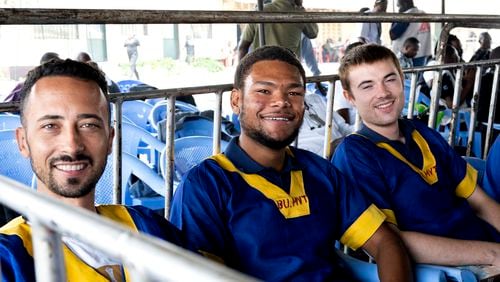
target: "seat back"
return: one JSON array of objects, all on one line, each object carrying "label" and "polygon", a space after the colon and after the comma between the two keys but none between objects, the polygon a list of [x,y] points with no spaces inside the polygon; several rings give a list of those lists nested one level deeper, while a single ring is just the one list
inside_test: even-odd
[{"label": "seat back", "polygon": [[486,167],[486,161],[482,159],[477,157],[473,157],[463,156],[464,159],[478,171],[478,184],[482,185],[482,182],[484,175]]},{"label": "seat back", "polygon": [[122,80],[115,83],[117,84],[119,88],[121,93],[126,93],[130,92],[130,88],[131,88],[138,85],[143,84],[141,81],[135,80]]},{"label": "seat back", "polygon": [[[147,189],[151,189],[158,194],[165,195],[165,183],[162,177],[140,160],[138,158],[127,153],[122,153],[122,176],[121,180],[122,194],[122,203],[126,205],[142,205],[152,209],[160,209],[164,207],[164,197],[159,195],[151,196],[150,197],[142,196],[137,197],[134,195],[139,193],[131,190],[133,182],[139,180],[146,185]],[[113,157],[110,155],[104,172],[96,186],[95,195],[95,204],[111,204],[113,201],[113,189],[114,185],[113,180]]]},{"label": "seat back", "polygon": [[[155,103],[151,110],[148,118],[150,123],[152,127],[156,130],[158,129],[158,123],[161,121],[166,119],[167,107],[168,107],[167,100],[162,100]],[[175,109],[176,113],[179,112],[184,112],[195,113],[199,112],[198,108],[188,103],[176,100],[175,103]]]},{"label": "seat back", "polygon": [[19,115],[5,114],[0,114],[0,130],[3,130],[16,129],[16,128],[21,126],[21,123]]},{"label": "seat back", "polygon": [[151,111],[152,107],[151,105],[143,101],[139,100],[135,100],[131,101],[125,101],[122,105],[122,115],[126,117],[136,125],[146,130],[151,132],[152,130],[148,120],[149,115]]},{"label": "seat back", "polygon": [[[188,136],[186,137],[179,138],[174,141],[174,163],[176,179],[178,182],[187,171],[208,157],[213,156],[213,138],[208,136]],[[164,150],[160,157],[160,169],[165,177],[166,152]],[[221,140],[221,151],[224,151],[228,144],[228,141]]]},{"label": "seat back", "polygon": [[213,129],[214,125],[213,121],[209,119],[202,116],[196,115],[191,116],[186,116],[180,119],[176,124],[175,134],[175,138],[178,138],[192,136],[213,136]]},{"label": "seat back", "polygon": [[164,149],[166,145],[155,137],[149,132],[133,124],[125,122],[122,125],[122,152],[130,154],[137,157],[144,155],[148,162],[151,167],[158,167],[157,161],[161,153]]},{"label": "seat back", "polygon": [[0,167],[0,174],[8,177],[24,184],[31,187],[34,183],[35,176],[30,163],[30,160],[22,156],[18,148],[17,142],[15,136],[15,132],[14,128],[9,130],[0,130],[0,160],[3,160],[3,163]]}]

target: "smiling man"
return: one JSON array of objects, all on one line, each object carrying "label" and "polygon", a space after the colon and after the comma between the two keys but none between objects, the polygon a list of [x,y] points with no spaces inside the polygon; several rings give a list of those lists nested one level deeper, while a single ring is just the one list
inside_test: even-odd
[{"label": "smiling man", "polygon": [[[94,196],[95,186],[105,169],[107,157],[111,150],[114,131],[110,124],[110,105],[108,97],[106,80],[101,72],[87,64],[68,60],[54,60],[36,68],[29,73],[21,93],[20,111],[22,126],[16,130],[16,137],[21,154],[31,160],[32,167],[36,175],[38,192],[51,196],[65,203],[91,211],[118,222],[135,231],[139,231],[168,240],[179,244],[178,230],[163,218],[142,207],[126,207],[118,205],[110,205],[94,206]],[[0,257],[2,281],[35,281],[35,277],[30,225],[26,218],[19,216],[0,228]],[[63,249],[68,281],[127,281],[129,277],[126,271],[117,260],[111,258],[74,238],[63,236]]]},{"label": "smiling man", "polygon": [[236,269],[266,281],[353,281],[340,265],[335,253],[335,241],[339,240],[353,248],[363,248],[377,259],[381,281],[406,281],[412,279],[409,261],[400,240],[384,222],[385,217],[379,209],[365,200],[328,161],[311,152],[287,146],[296,138],[304,116],[305,73],[303,68],[293,53],[287,49],[276,46],[265,46],[257,49],[243,58],[237,68],[231,98],[232,111],[239,115],[241,126],[241,135],[232,139],[224,153],[216,155],[190,170],[176,190],[172,204],[171,221],[181,229],[191,247]]},{"label": "smiling man", "polygon": [[393,52],[384,47],[376,45],[362,45],[351,50],[342,60],[339,72],[345,96],[357,109],[363,121],[363,126],[359,131],[345,138],[336,150],[332,162],[361,189],[386,214],[388,221],[399,228],[401,236],[416,262],[449,265],[488,264],[500,266],[500,205],[485,194],[476,182],[477,172],[465,160],[455,153],[439,133],[416,121],[399,119],[404,104],[403,75],[398,60]]}]

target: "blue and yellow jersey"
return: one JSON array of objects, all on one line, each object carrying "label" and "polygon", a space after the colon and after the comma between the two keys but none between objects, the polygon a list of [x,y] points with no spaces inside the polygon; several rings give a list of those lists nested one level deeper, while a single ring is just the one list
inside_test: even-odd
[{"label": "blue and yellow jersey", "polygon": [[399,125],[406,143],[389,140],[364,126],[360,131],[345,138],[336,150],[332,162],[362,190],[388,217],[388,221],[398,225],[401,230],[414,231],[460,239],[495,241],[500,241],[500,235],[492,226],[476,216],[466,199],[471,195],[476,187],[477,171],[455,152],[439,134],[422,123],[405,120],[400,120]]},{"label": "blue and yellow jersey", "polygon": [[[5,225],[0,229],[0,257],[2,281],[35,281],[35,277],[32,242],[31,237],[31,228],[24,218],[20,216],[14,219]],[[178,229],[173,226],[152,211],[146,208],[138,206],[134,207],[128,207],[117,205],[103,205],[96,207],[98,213],[103,216],[120,223],[135,231],[139,231],[166,240],[182,246],[182,241]],[[68,281],[109,281],[109,279],[101,274],[78,257],[65,245],[63,245],[63,253],[66,266],[66,275]],[[126,281],[129,281],[129,276],[126,268],[122,271]]]},{"label": "blue and yellow jersey", "polygon": [[498,202],[500,202],[500,169],[497,167],[500,163],[500,134],[496,139],[489,152],[488,157],[486,162],[486,166],[483,180],[482,184],[485,191],[487,193],[494,199]]},{"label": "blue and yellow jersey", "polygon": [[345,274],[336,263],[334,244],[337,239],[355,249],[363,245],[384,221],[385,216],[379,209],[367,202],[357,189],[351,189],[343,176],[327,161],[310,152],[293,148],[289,148],[283,170],[279,172],[273,169],[263,167],[251,159],[237,144],[237,138],[233,138],[225,153],[216,155],[190,170],[177,189],[172,204],[171,221],[181,229],[191,247],[236,269],[267,281],[286,280],[294,279],[298,280],[315,281],[342,278]]}]

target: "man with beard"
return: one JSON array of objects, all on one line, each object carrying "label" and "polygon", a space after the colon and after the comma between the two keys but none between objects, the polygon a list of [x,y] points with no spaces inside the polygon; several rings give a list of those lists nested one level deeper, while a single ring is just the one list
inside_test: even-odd
[{"label": "man with beard", "polygon": [[353,280],[340,265],[334,249],[335,241],[339,240],[353,249],[362,248],[374,256],[377,262],[381,280],[407,281],[412,279],[409,260],[400,240],[384,222],[385,218],[380,210],[365,200],[328,161],[311,152],[287,146],[296,138],[304,116],[305,72],[300,62],[290,50],[277,46],[265,46],[257,49],[243,58],[236,70],[234,87],[231,93],[231,105],[234,113],[238,114],[241,125],[241,135],[232,139],[225,152],[211,157],[189,171],[175,192],[171,213],[171,221],[180,228],[187,237],[188,245],[209,257],[265,281],[277,281],[298,280],[302,281]]},{"label": "man with beard", "polygon": [[339,71],[345,97],[356,107],[363,121],[363,125],[360,130],[344,139],[335,152],[333,162],[367,197],[383,210],[394,229],[398,228],[401,236],[414,260],[418,263],[449,265],[461,265],[480,264],[500,266],[500,205],[489,197],[477,184],[477,171],[455,152],[438,132],[417,121],[400,119],[405,100],[403,90],[403,75],[398,60],[392,51],[380,45],[363,45],[352,49],[342,60]]},{"label": "man with beard", "polygon": [[[161,217],[142,207],[128,207],[117,205],[94,206],[94,188],[102,174],[106,164],[107,156],[111,151],[114,132],[110,124],[110,105],[108,96],[106,79],[100,71],[87,64],[69,60],[53,60],[30,71],[21,92],[20,111],[22,126],[16,130],[16,137],[21,154],[30,159],[33,170],[37,177],[37,192],[48,195],[68,204],[94,212],[123,224],[135,231],[143,232],[176,243],[180,242],[178,230]],[[0,258],[3,281],[35,281],[33,254],[30,223],[21,215],[0,228]],[[68,281],[128,281],[127,272],[120,263],[74,238],[63,236],[63,249]]]}]

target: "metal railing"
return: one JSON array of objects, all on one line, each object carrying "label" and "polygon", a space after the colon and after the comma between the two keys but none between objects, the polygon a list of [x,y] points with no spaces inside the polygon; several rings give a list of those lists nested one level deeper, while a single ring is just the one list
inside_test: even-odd
[{"label": "metal railing", "polygon": [[76,239],[87,245],[100,250],[110,257],[119,260],[127,270],[133,281],[255,281],[254,279],[175,245],[147,235],[132,231],[117,223],[89,211],[66,204],[56,199],[39,193],[4,176],[0,176],[0,185],[2,189],[0,202],[23,214],[27,218],[32,229],[35,270],[37,281],[66,281],[65,265],[63,259],[61,235],[65,235]]},{"label": "metal railing", "polygon": [[[35,240],[35,248],[45,249],[47,252],[39,252],[35,260],[38,269],[46,271],[39,274],[43,281],[55,281],[60,273],[60,255],[48,256],[61,251],[52,247],[59,245],[61,233],[70,234],[114,257],[122,259],[125,265],[131,269],[134,277],[140,277],[141,282],[159,278],[191,280],[197,279],[210,280],[218,279],[243,280],[247,278],[182,251],[171,245],[140,234],[135,234],[95,215],[76,210],[42,195],[37,195],[14,182],[0,178],[0,184],[5,184],[0,198],[0,202],[28,216],[33,225],[34,235],[39,233],[41,237]],[[432,14],[370,14],[327,12],[271,13],[252,11],[192,11],[120,10],[58,9],[0,9],[0,25],[57,24],[138,24],[199,23],[277,23],[300,22],[337,23],[380,22],[429,22],[452,23],[456,26],[478,25],[482,27],[486,24],[500,25],[500,15],[454,15]],[[122,121],[121,106],[124,101],[160,97],[168,99],[168,108],[166,132],[166,148],[167,152],[166,179],[165,216],[168,217],[173,187],[173,165],[175,161],[173,151],[175,97],[214,93],[218,96],[214,108],[214,139],[213,150],[216,154],[220,149],[220,141],[222,94],[232,88],[231,84],[170,89],[109,95],[115,106],[114,114],[116,133],[114,144],[114,203],[121,203],[121,127]],[[484,62],[413,68],[404,72],[413,72],[411,86],[409,111],[411,119],[415,97],[417,72],[429,70],[457,69],[457,81],[461,80],[464,67],[475,67],[480,70],[482,66],[495,64],[494,90],[498,84],[499,61]],[[327,96],[327,114],[323,156],[327,158],[332,154],[329,144],[331,140],[334,85],[338,75],[324,75],[307,78],[309,82],[327,81],[329,85]],[[440,79],[437,79],[432,96],[431,115],[429,124],[434,124],[437,101],[439,97]],[[489,131],[492,124],[492,114],[495,110],[496,90],[492,92],[492,101],[490,106]],[[17,103],[1,103],[0,111],[16,111]],[[454,98],[452,129],[456,126],[458,86]],[[476,76],[474,95],[478,94],[480,87],[479,76]],[[478,108],[473,104],[472,125]],[[489,145],[488,137],[485,141],[485,153]],[[438,52],[438,61],[441,57],[442,44]],[[443,29],[446,33],[451,30],[451,26]],[[171,267],[173,271],[165,270],[166,266]],[[449,141],[451,145],[454,139],[451,135]],[[141,260],[132,259],[141,256]],[[469,131],[469,142],[472,135]]]}]

